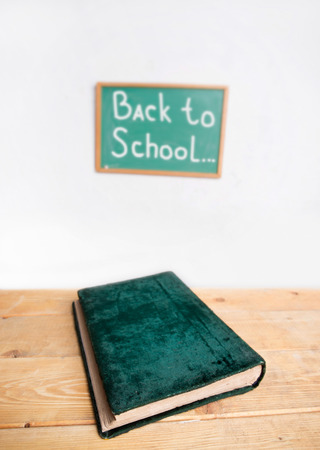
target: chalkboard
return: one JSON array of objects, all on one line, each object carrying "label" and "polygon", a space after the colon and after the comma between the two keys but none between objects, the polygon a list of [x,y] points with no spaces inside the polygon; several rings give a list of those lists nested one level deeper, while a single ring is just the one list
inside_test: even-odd
[{"label": "chalkboard", "polygon": [[227,95],[228,91],[227,87],[182,85],[155,85],[98,83],[96,93],[96,170],[100,172],[127,173],[205,177],[221,177],[223,141],[224,137]]}]

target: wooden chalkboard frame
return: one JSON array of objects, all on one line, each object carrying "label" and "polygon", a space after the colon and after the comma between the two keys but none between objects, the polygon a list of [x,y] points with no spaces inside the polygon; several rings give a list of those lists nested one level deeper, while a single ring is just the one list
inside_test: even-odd
[{"label": "wooden chalkboard frame", "polygon": [[[209,85],[176,84],[140,83],[114,83],[98,82],[96,86],[96,124],[95,167],[97,172],[139,174],[173,176],[210,178],[221,178],[222,162],[225,134],[228,94],[229,90],[227,86]],[[152,88],[195,89],[222,90],[224,91],[222,111],[221,129],[220,134],[219,153],[218,168],[217,173],[206,173],[175,171],[152,170],[115,168],[107,168],[101,167],[101,124],[102,88],[104,87],[131,87]]]}]

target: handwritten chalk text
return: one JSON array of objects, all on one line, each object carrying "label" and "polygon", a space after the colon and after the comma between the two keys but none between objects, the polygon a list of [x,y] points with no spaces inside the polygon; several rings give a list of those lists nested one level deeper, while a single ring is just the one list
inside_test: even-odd
[{"label": "handwritten chalk text", "polygon": [[[179,161],[188,160],[193,163],[206,162],[215,162],[214,158],[201,158],[197,157],[196,141],[196,135],[191,133],[188,147],[179,145],[175,147],[164,142],[154,142],[150,132],[145,133],[138,141],[131,137],[127,128],[123,126],[118,126],[114,128],[112,135],[113,141],[113,147],[111,153],[114,158],[119,159],[124,158],[128,155],[132,155],[134,158],[159,159],[166,161],[175,159]],[[143,105],[139,103],[135,104],[126,92],[122,90],[117,90],[113,92],[112,102],[113,106],[113,116],[116,122],[120,120],[123,124],[125,121],[134,122],[147,122],[171,125],[173,115],[169,112],[172,106],[165,102],[163,93],[159,92],[157,96],[157,102],[154,104]],[[197,116],[192,105],[192,98],[188,96],[185,102],[178,110],[182,116],[186,121],[186,125],[191,125],[195,127],[212,128],[215,124],[215,117],[212,111],[208,110],[204,110]]]}]

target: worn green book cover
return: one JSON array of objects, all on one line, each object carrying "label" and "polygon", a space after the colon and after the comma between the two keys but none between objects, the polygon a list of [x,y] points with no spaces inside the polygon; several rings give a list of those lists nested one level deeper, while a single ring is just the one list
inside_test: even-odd
[{"label": "worn green book cover", "polygon": [[173,414],[179,413],[228,396],[244,393],[258,386],[265,372],[265,361],[218,317],[172,272],[165,272],[156,275],[84,289],[78,292],[79,300],[73,304],[76,325],[94,407],[99,432],[102,438],[109,438]]}]

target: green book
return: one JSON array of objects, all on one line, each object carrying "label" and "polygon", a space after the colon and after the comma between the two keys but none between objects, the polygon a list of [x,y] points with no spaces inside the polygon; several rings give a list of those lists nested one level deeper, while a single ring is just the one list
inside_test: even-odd
[{"label": "green book", "polygon": [[155,275],[84,289],[78,292],[79,300],[73,303],[76,326],[85,366],[100,437],[110,438],[154,421],[230,396],[244,393],[258,386],[265,372],[265,361],[221,320],[172,272],[166,272]]}]

